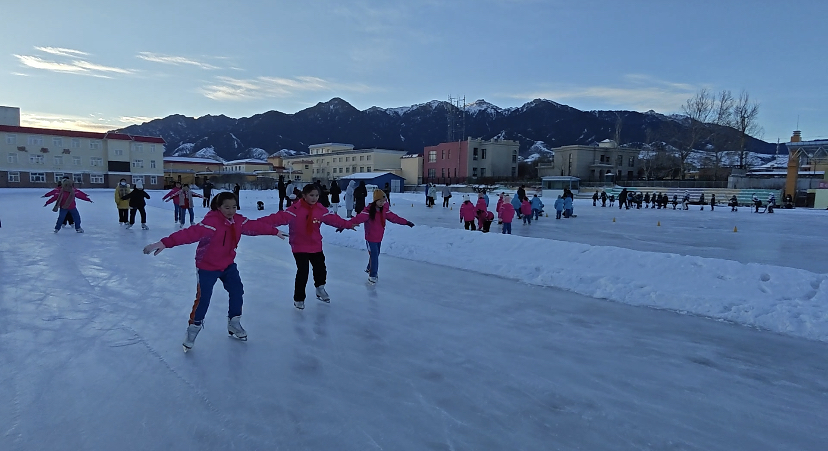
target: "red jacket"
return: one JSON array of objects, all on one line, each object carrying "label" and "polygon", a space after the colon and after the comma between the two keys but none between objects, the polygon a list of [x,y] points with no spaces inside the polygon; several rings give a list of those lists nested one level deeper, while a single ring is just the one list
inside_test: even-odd
[{"label": "red jacket", "polygon": [[273,227],[284,225],[289,225],[289,242],[294,253],[317,253],[322,251],[322,237],[320,229],[322,223],[338,228],[350,228],[351,224],[346,220],[335,214],[330,212],[318,202],[312,206],[303,200],[299,200],[283,211],[269,215],[259,219],[268,223]]},{"label": "red jacket", "polygon": [[200,223],[178,231],[160,240],[168,248],[198,242],[195,258],[197,268],[210,271],[222,271],[233,263],[236,255],[236,249],[241,235],[275,235],[280,231],[263,220],[250,220],[239,214],[235,214],[232,221],[225,218],[223,214],[216,210],[210,210]]},{"label": "red jacket", "polygon": [[386,220],[396,224],[407,225],[408,221],[401,217],[390,211],[389,203],[386,202],[381,209],[377,210],[373,220],[370,219],[370,204],[359,214],[349,222],[353,225],[366,223],[365,230],[365,239],[369,242],[377,243],[382,241],[384,234]]},{"label": "red jacket", "polygon": [[520,208],[522,216],[523,215],[531,215],[532,213],[532,207],[530,202],[525,200],[521,203],[521,208]]},{"label": "red jacket", "polygon": [[476,216],[476,210],[474,205],[469,201],[464,201],[460,208],[460,218],[464,221],[473,221]]},{"label": "red jacket", "polygon": [[[62,190],[58,190],[56,194],[52,194],[52,196],[44,205],[48,205],[57,200],[59,208],[63,208],[64,201],[67,200],[68,194]],[[74,199],[71,201],[66,209],[70,210],[76,208],[76,204],[75,199],[83,200],[88,202],[92,202],[86,194],[80,190],[73,188],[71,189],[74,190]]]},{"label": "red jacket", "polygon": [[513,206],[509,203],[504,202],[501,208],[499,213],[500,215],[500,219],[505,223],[511,223],[515,215],[515,210]]}]

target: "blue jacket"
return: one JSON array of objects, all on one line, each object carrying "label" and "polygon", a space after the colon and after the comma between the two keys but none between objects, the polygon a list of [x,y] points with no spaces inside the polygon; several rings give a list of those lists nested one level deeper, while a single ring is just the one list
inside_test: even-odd
[{"label": "blue jacket", "polygon": [[564,200],[564,209],[566,210],[570,210],[573,208],[573,204],[572,199],[571,197],[566,197]]},{"label": "blue jacket", "polygon": [[538,197],[533,197],[530,201],[531,205],[534,210],[542,210],[544,206],[544,205],[540,198]]},{"label": "blue jacket", "polygon": [[488,208],[489,204],[489,197],[485,192],[483,196],[486,205]]},{"label": "blue jacket", "polygon": [[556,199],[554,206],[557,211],[563,211],[564,207],[564,200],[561,198],[557,198],[559,199]]},{"label": "blue jacket", "polygon": [[521,205],[521,201],[518,197],[517,195],[516,195],[512,197],[511,204],[515,209],[515,211],[519,211]]}]

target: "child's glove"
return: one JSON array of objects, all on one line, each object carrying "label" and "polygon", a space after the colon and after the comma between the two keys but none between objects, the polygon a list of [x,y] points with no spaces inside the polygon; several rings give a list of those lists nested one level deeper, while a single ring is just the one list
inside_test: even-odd
[{"label": "child's glove", "polygon": [[338,233],[343,233],[341,232],[345,229],[343,228],[339,227],[341,228],[337,228],[336,231]]},{"label": "child's glove", "polygon": [[148,245],[143,248],[143,253],[146,254],[155,253],[152,255],[158,255],[162,250],[166,248],[164,244],[159,241],[160,242],[153,243]]},{"label": "child's glove", "polygon": [[276,236],[281,239],[284,240],[288,235],[284,233],[281,231],[277,231],[277,232]]},{"label": "child's glove", "polygon": [[414,227],[415,224],[413,222],[409,221],[405,224],[410,227]]}]

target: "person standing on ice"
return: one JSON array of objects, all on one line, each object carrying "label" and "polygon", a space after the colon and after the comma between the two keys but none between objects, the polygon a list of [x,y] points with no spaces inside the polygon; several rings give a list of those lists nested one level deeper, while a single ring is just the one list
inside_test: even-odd
[{"label": "person standing on ice", "polygon": [[[54,197],[61,191],[62,187],[62,181],[56,183],[56,187],[42,196],[43,198],[50,197]],[[67,213],[67,214],[61,226],[65,228],[65,227],[74,225],[74,221],[71,213]],[[64,180],[68,180],[68,177],[64,177]]]},{"label": "person standing on ice", "polygon": [[146,214],[145,209],[146,203],[146,199],[150,199],[149,195],[143,188],[143,183],[140,179],[135,182],[135,188],[122,199],[127,199],[130,207],[129,222],[126,227],[128,229],[132,227],[135,223],[136,212],[139,212],[141,217],[141,226],[143,230],[150,230],[146,224]]},{"label": "person standing on ice", "polygon": [[509,202],[513,209],[516,214],[518,219],[521,219],[520,209],[522,197],[521,199],[517,193],[512,199],[508,196],[504,199],[504,204],[506,201],[506,199],[511,199]]},{"label": "person standing on ice", "polygon": [[689,191],[685,191],[684,196],[682,200],[683,210],[689,210],[690,195]]},{"label": "person standing on ice", "polygon": [[504,202],[502,206],[500,211],[502,223],[502,234],[511,234],[511,227],[515,214],[515,210],[512,204],[509,196],[508,195],[504,197]]},{"label": "person standing on ice", "polygon": [[[296,201],[296,197],[294,193],[296,187],[292,181],[290,181],[285,188],[286,198],[286,204],[285,208],[290,207],[292,203]],[[281,208],[280,211],[284,211]]]},{"label": "person standing on ice", "polygon": [[535,194],[531,200],[532,214],[536,222],[540,216],[543,212],[544,205],[541,199]]},{"label": "person standing on ice", "polygon": [[710,203],[710,210],[713,211],[714,211],[715,206],[716,202],[715,194],[711,194]]},{"label": "person standing on ice", "polygon": [[313,275],[317,298],[326,303],[330,303],[330,297],[325,289],[327,273],[322,245],[321,224],[325,224],[336,228],[353,229],[353,225],[348,221],[331,212],[319,202],[319,187],[314,184],[307,184],[302,191],[302,199],[296,202],[284,211],[272,214],[259,219],[273,226],[289,225],[289,240],[297,268],[295,280],[294,305],[297,309],[304,309],[305,292],[309,274],[309,263],[313,268]]},{"label": "person standing on ice", "polygon": [[452,198],[451,189],[449,183],[446,183],[444,187],[442,189],[442,195],[443,201],[442,206],[445,208],[449,208],[449,203],[451,196]]},{"label": "person standing on ice", "polygon": [[572,217],[573,213],[573,198],[568,196],[563,198],[564,204],[564,218],[568,218]]},{"label": "person standing on ice", "polygon": [[[619,209],[622,209],[626,204],[627,200],[628,192],[626,188],[623,188],[621,192],[620,191],[618,199],[619,205]],[[629,209],[628,206],[627,209]]]},{"label": "person standing on ice", "polygon": [[738,211],[738,200],[736,195],[734,195],[730,198],[729,202],[729,206],[731,206],[731,212],[735,212]]},{"label": "person standing on ice", "polygon": [[476,216],[478,221],[477,226],[478,230],[482,230],[484,223],[486,219],[487,208],[487,204],[484,197],[485,193],[479,191],[477,202],[475,206],[476,210]]},{"label": "person standing on ice", "polygon": [[[240,192],[241,188],[239,184],[235,183],[233,190],[233,192],[236,197],[238,204],[236,209],[240,210]],[[181,224],[183,224],[183,219],[181,219]],[[191,219],[191,225],[192,223],[192,217]]]},{"label": "person standing on ice", "polygon": [[[369,253],[369,260],[366,272],[369,272],[368,282],[372,284],[376,283],[378,279],[378,259],[384,234],[385,226],[387,221],[397,224],[414,227],[414,223],[403,218],[390,211],[390,207],[384,192],[376,189],[373,194],[373,202],[366,207],[362,212],[349,221],[350,225],[355,225],[365,223],[365,238]],[[336,230],[341,233],[342,228]]]},{"label": "person standing on ice", "polygon": [[194,206],[193,198],[197,197],[201,198],[202,196],[193,192],[190,188],[189,184],[184,184],[181,189],[171,199],[178,205],[179,211],[179,220],[180,228],[183,228],[185,221],[186,213],[189,212],[189,223],[191,227],[194,223],[194,215],[193,204]]},{"label": "person standing on ice", "polygon": [[427,197],[427,207],[432,208],[434,207],[435,203],[435,199],[437,194],[437,190],[435,184],[430,184],[428,188]]},{"label": "person standing on ice", "polygon": [[759,213],[759,209],[761,206],[761,200],[759,200],[758,195],[754,193],[752,197],[752,200],[754,204],[755,209],[754,211],[755,213]]},{"label": "person standing on ice", "polygon": [[243,301],[243,286],[235,261],[236,251],[241,235],[275,235],[284,240],[282,232],[261,220],[250,220],[237,213],[237,199],[233,193],[221,192],[211,201],[211,209],[199,224],[177,231],[155,243],[150,244],[143,248],[143,253],[158,255],[163,249],[198,242],[195,257],[198,281],[195,300],[189,318],[189,323],[183,344],[185,352],[192,349],[195,340],[203,326],[203,321],[207,312],[215,283],[220,279],[229,295],[228,322],[227,329],[230,336],[247,341],[247,333],[240,323]]},{"label": "person standing on ice", "polygon": [[500,211],[502,206],[504,202],[504,198],[505,194],[503,191],[499,196],[498,201],[496,205],[496,209],[498,220],[498,224],[502,224],[502,222],[500,219]]},{"label": "person standing on ice", "polygon": [[65,178],[62,182],[61,190],[46,202],[44,206],[48,205],[55,201],[55,206],[52,211],[59,211],[59,215],[56,224],[54,232],[57,233],[60,229],[66,215],[71,213],[74,219],[75,231],[82,234],[84,231],[81,227],[81,218],[76,207],[76,199],[80,199],[91,203],[92,202],[86,194],[78,189],[74,188],[74,181]]},{"label": "person standing on ice", "polygon": [[330,192],[330,209],[334,214],[338,214],[338,209],[340,201],[341,189],[336,181],[332,181],[329,192]]},{"label": "person standing on ice", "polygon": [[119,225],[127,225],[129,222],[129,215],[130,201],[124,197],[129,194],[130,190],[124,178],[119,180],[119,184],[115,189],[114,196],[119,215]]},{"label": "person standing on ice", "polygon": [[608,197],[605,191],[603,189],[600,196],[602,204],[601,206],[606,208],[606,204]]},{"label": "person standing on ice", "polygon": [[776,194],[770,193],[767,200],[767,213],[773,213],[774,211],[775,204],[776,200],[775,195]]},{"label": "person standing on ice", "polygon": [[704,193],[701,193],[699,198],[700,210],[701,211],[705,210],[704,209],[705,201],[705,197]]},{"label": "person standing on ice", "polygon": [[355,211],[357,214],[365,209],[365,203],[367,195],[367,188],[364,180],[361,180],[357,186],[354,191],[354,199]]},{"label": "person standing on ice", "polygon": [[533,216],[532,208],[531,203],[528,198],[524,198],[521,202],[521,213],[523,217],[523,225],[531,225],[531,223]]},{"label": "person standing on ice", "polygon": [[346,208],[347,218],[352,218],[353,214],[354,206],[354,192],[356,187],[356,183],[354,180],[350,180],[345,192],[344,199],[346,204]]},{"label": "person standing on ice", "polygon": [[464,224],[465,230],[476,230],[474,222],[476,215],[476,210],[474,204],[471,203],[469,195],[463,195],[463,202],[460,208],[460,219]]},{"label": "person standing on ice", "polygon": [[[164,202],[168,201],[178,194],[181,189],[181,182],[175,182],[174,187],[161,198]],[[179,208],[177,200],[176,202],[173,202],[174,208],[174,213],[175,223],[179,223]]]},{"label": "person standing on ice", "polygon": [[561,195],[558,195],[558,196],[554,204],[554,207],[556,211],[556,219],[561,219],[562,214],[564,209],[564,201]]}]

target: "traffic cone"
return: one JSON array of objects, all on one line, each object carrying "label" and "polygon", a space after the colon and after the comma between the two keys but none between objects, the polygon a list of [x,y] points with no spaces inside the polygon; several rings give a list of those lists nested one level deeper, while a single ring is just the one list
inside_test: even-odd
[{"label": "traffic cone", "polygon": [[616,222],[616,218],[614,217],[612,221],[612,222]]},{"label": "traffic cone", "polygon": [[737,228],[735,225],[733,231],[734,233],[737,232]]},{"label": "traffic cone", "polygon": [[545,215],[545,217],[547,217],[548,219],[549,216],[547,212]]},{"label": "traffic cone", "polygon": [[414,207],[414,206],[413,202],[411,206]]},{"label": "traffic cone", "polygon": [[657,224],[657,226],[660,226],[660,221],[658,221]]}]

